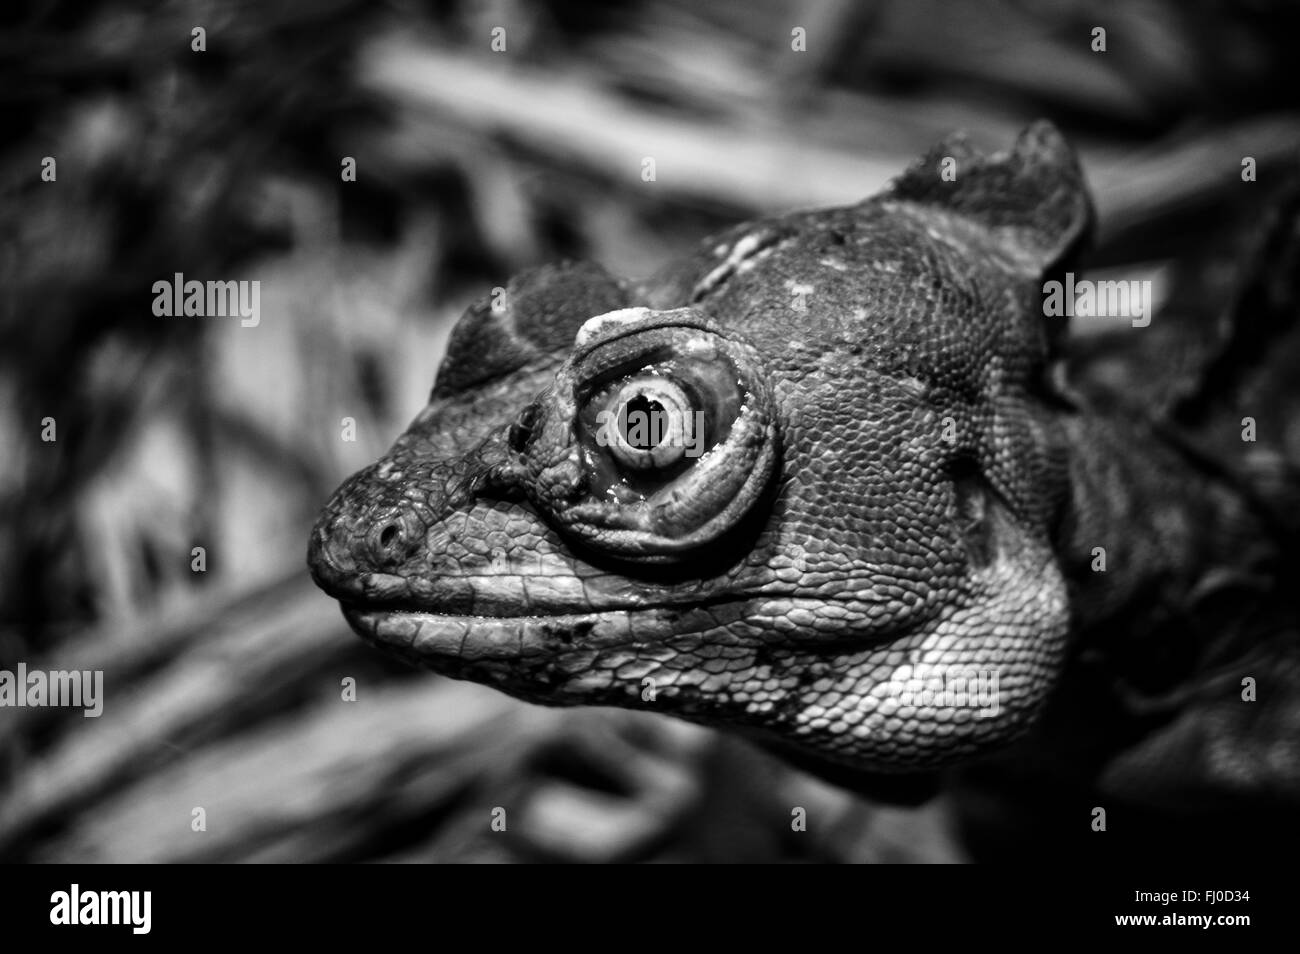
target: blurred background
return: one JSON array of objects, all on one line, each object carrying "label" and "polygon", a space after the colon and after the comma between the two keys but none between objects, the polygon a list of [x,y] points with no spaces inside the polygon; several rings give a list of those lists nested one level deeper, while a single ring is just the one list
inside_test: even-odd
[{"label": "blurred background", "polygon": [[[1090,267],[1158,277],[1216,242],[1247,155],[1265,176],[1300,156],[1300,91],[1289,71],[1300,20],[1295,3],[749,0],[633,2],[165,2],[10,0],[0,11],[0,569],[0,668],[103,669],[106,705],[98,720],[60,709],[0,709],[0,859],[48,861],[964,860],[945,798],[911,809],[874,804],[803,775],[736,740],[667,719],[605,710],[553,711],[396,665],[363,646],[305,574],[304,547],[317,510],[345,476],[378,458],[425,402],[450,329],[464,308],[520,269],[566,257],[596,259],[617,274],[644,276],[713,230],[761,213],[854,202],[877,190],[943,135],[964,128],[984,147],[1005,147],[1032,118],[1053,118],[1080,150],[1101,218]],[[185,278],[261,282],[261,321],[154,317],[152,284]],[[792,804],[819,820],[802,834],[790,831]],[[508,808],[507,832],[488,827],[496,806]],[[343,157],[355,159],[356,181],[342,181]],[[344,678],[356,680],[356,702],[341,699]],[[655,181],[642,181],[642,158],[655,159]],[[42,180],[43,158],[56,159],[56,180]],[[43,419],[55,419],[57,441],[42,440]],[[342,418],[356,420],[356,441],[343,440]],[[193,547],[204,547],[207,568],[193,571]],[[192,830],[194,808],[204,808],[207,831]]]}]

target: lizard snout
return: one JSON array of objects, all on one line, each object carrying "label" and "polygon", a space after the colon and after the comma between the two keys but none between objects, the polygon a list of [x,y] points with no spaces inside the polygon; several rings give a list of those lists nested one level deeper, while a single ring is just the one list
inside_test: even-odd
[{"label": "lizard snout", "polygon": [[415,552],[423,546],[426,526],[409,503],[383,492],[383,485],[357,475],[340,488],[319,516],[310,536],[307,559],[313,578],[320,587],[337,599],[344,601],[371,600],[386,597],[384,581],[396,579]]},{"label": "lizard snout", "polygon": [[356,577],[356,563],[352,557],[350,548],[345,545],[337,531],[338,518],[324,513],[318,520],[309,538],[307,561],[313,580],[332,597],[342,600],[347,599],[348,582]]}]

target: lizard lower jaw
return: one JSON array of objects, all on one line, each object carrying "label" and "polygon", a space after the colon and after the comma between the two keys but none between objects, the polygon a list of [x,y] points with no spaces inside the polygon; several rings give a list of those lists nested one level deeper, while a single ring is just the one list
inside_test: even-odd
[{"label": "lizard lower jaw", "polygon": [[429,664],[441,659],[466,662],[494,660],[511,660],[529,656],[552,656],[558,649],[574,648],[578,637],[586,637],[598,629],[604,634],[629,631],[629,611],[616,609],[580,613],[537,616],[486,616],[438,613],[434,611],[367,607],[345,604],[342,611],[350,626],[365,639],[388,651]]}]

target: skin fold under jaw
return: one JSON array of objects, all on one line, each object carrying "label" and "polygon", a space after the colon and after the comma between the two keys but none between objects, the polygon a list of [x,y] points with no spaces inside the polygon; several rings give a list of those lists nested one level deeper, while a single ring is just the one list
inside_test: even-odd
[{"label": "skin fold under jaw", "polygon": [[[1071,591],[1066,578],[1081,512],[1101,506],[1082,499],[1077,434],[1043,384],[1057,342],[1042,314],[1042,282],[1062,269],[1090,233],[1091,206],[1072,152],[1050,124],[1038,123],[1004,153],[984,156],[958,137],[942,144],[881,194],[850,207],[794,214],[732,228],[644,284],[621,281],[588,263],[542,268],[511,281],[503,310],[476,304],[457,325],[428,405],[384,458],[347,480],[324,509],[310,540],[309,567],[361,637],[413,662],[544,704],[637,707],[756,735],[804,756],[878,774],[938,768],[1005,745],[1032,726],[1064,665],[1072,627]],[[596,438],[593,420],[629,392],[660,413],[664,404],[699,415],[704,435],[696,454],[666,453],[664,466],[645,464],[639,449]],[[940,178],[943,157],[957,160],[957,181]]]}]

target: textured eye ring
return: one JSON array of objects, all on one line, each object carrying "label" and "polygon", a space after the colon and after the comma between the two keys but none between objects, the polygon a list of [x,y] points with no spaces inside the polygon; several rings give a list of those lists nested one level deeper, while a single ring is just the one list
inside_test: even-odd
[{"label": "textured eye ring", "polygon": [[[526,451],[524,489],[532,503],[561,534],[593,551],[626,560],[653,563],[680,562],[733,530],[762,502],[781,461],[780,432],[763,359],[751,344],[726,335],[690,308],[648,313],[636,322],[621,321],[582,342],[557,371],[555,382],[540,400],[551,438],[532,442]],[[616,439],[617,409],[630,403],[647,410],[652,403],[677,412],[661,421],[661,440],[647,440],[643,434]],[[659,443],[669,445],[659,460],[673,460],[682,444],[681,459],[663,469],[634,471]],[[672,415],[683,429],[679,439],[672,425]]]},{"label": "textured eye ring", "polygon": [[607,430],[609,447],[613,456],[621,466],[637,471],[663,470],[683,459],[696,431],[695,411],[690,400],[682,388],[667,378],[652,374],[644,374],[629,380],[616,393],[608,409],[612,417]]}]

